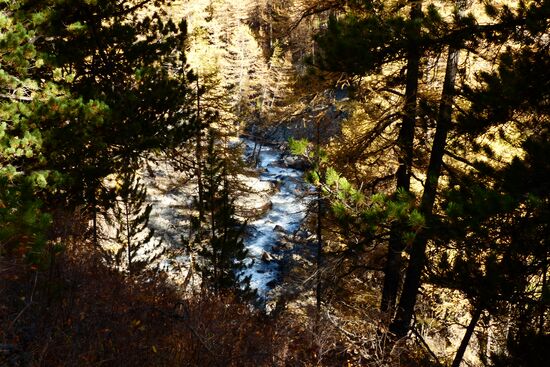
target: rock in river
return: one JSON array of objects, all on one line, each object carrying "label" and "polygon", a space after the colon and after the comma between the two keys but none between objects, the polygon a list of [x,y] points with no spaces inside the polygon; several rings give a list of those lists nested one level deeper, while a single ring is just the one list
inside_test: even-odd
[{"label": "rock in river", "polygon": [[282,233],[286,232],[285,228],[280,225],[277,225],[272,229],[276,232],[280,232]]},{"label": "rock in river", "polygon": [[269,253],[264,251],[262,254],[261,259],[262,261],[267,262],[271,262],[271,261],[275,260],[273,256]]}]

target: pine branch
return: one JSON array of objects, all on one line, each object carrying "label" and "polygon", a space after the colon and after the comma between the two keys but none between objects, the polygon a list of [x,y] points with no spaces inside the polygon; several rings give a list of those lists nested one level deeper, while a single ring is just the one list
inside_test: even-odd
[{"label": "pine branch", "polygon": [[[127,9],[123,10],[113,13],[111,17],[119,17],[132,13],[137,10],[143,7],[154,0],[144,0]],[[125,1],[123,0],[124,1],[117,6],[122,6]]]},{"label": "pine branch", "polygon": [[4,94],[0,94],[0,98],[6,99],[12,101],[28,102],[32,102],[34,99],[35,98],[24,96],[19,96]]},{"label": "pine branch", "polygon": [[453,159],[465,164],[473,168],[476,168],[474,163],[473,163],[465,158],[459,156],[453,153],[448,150],[445,150],[444,153],[446,155]]},{"label": "pine branch", "polygon": [[323,13],[330,10],[334,10],[343,9],[346,3],[339,0],[326,0],[309,6],[303,11],[299,19],[292,24],[288,30],[289,34],[298,27],[303,20],[311,16],[318,14]]}]

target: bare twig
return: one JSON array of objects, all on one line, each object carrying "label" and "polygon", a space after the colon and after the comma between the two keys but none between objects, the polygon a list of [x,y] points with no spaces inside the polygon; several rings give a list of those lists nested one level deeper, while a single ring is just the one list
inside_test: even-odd
[{"label": "bare twig", "polygon": [[37,283],[38,273],[39,272],[35,272],[35,275],[33,287],[30,295],[29,300],[23,308],[11,323],[10,326],[10,330],[14,326],[17,321],[28,308],[32,305],[33,301],[33,299]]}]

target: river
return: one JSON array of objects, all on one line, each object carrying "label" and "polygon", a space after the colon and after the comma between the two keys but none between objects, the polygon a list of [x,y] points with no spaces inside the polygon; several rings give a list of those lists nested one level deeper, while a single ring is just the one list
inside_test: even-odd
[{"label": "river", "polygon": [[[259,298],[264,299],[268,297],[268,293],[279,279],[281,262],[276,260],[281,256],[278,244],[282,236],[292,236],[299,228],[306,215],[308,203],[307,192],[309,188],[302,179],[303,172],[289,167],[285,167],[282,163],[282,151],[269,146],[263,146],[260,152],[258,160],[258,168],[260,172],[260,181],[275,183],[279,189],[271,198],[272,208],[261,217],[248,223],[248,235],[245,239],[244,243],[249,252],[248,264],[251,266],[241,275],[250,276],[250,286],[257,291]],[[245,156],[250,157],[253,151],[254,142],[245,139]],[[272,261],[265,261],[272,258]]]},{"label": "river", "polygon": [[[269,297],[269,291],[280,281],[282,260],[285,250],[281,250],[279,245],[282,237],[291,237],[299,228],[306,215],[309,186],[302,180],[303,172],[299,170],[285,166],[283,162],[283,154],[279,149],[269,146],[263,146],[259,154],[257,167],[259,178],[249,177],[242,175],[241,179],[251,181],[242,183],[262,188],[264,199],[271,201],[270,209],[248,222],[244,242],[248,250],[247,267],[238,277],[250,277],[250,287],[257,291],[259,299],[266,301]],[[189,215],[193,205],[193,198],[196,193],[196,185],[183,184],[182,174],[177,172],[167,163],[155,163],[149,168],[149,173],[144,175],[144,181],[147,186],[149,201],[153,206],[148,227],[155,230],[155,237],[151,243],[153,247],[162,239],[162,248],[173,255],[160,258],[159,267],[177,282],[182,282],[189,272],[190,257],[181,246],[181,238],[188,236]],[[242,138],[245,159],[251,158],[255,142]],[[145,248],[143,252],[158,252],[153,248]],[[200,283],[200,279],[193,279],[190,286]],[[274,185],[278,190],[272,190]],[[270,197],[264,198],[270,192]],[[248,205],[255,205],[249,201]]]}]

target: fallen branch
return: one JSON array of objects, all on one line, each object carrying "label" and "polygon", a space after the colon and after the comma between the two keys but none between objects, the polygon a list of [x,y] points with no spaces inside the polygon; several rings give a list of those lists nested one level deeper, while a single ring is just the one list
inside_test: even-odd
[{"label": "fallen branch", "polygon": [[411,329],[414,334],[418,339],[419,340],[421,345],[425,348],[435,361],[438,366],[443,367],[445,367],[444,366],[439,359],[435,353],[431,349],[427,343],[421,335],[416,329],[414,326]]}]

